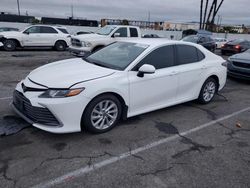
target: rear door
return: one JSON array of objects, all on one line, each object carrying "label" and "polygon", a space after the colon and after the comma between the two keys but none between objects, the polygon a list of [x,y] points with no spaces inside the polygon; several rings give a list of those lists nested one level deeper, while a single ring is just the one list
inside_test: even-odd
[{"label": "rear door", "polygon": [[58,36],[58,32],[52,27],[46,26],[41,26],[41,34],[42,44],[40,45],[45,46],[54,46],[55,43],[58,37],[56,36]]},{"label": "rear door", "polygon": [[206,65],[203,60],[205,57],[203,53],[195,47],[194,46],[184,45],[176,45],[176,52],[178,68],[179,81],[178,82],[177,100],[180,101],[185,101],[194,99],[200,89],[200,81],[203,71],[207,68]]}]

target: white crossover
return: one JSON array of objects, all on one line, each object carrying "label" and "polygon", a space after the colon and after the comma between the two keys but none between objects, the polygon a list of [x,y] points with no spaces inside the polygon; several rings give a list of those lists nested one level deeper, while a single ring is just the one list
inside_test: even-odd
[{"label": "white crossover", "polygon": [[120,119],[124,119],[144,113],[189,101],[197,99],[202,103],[207,103],[211,101],[216,93],[224,87],[226,80],[227,69],[225,60],[218,56],[210,52],[200,45],[178,41],[173,41],[162,39],[132,39],[122,42],[116,42],[98,51],[83,59],[77,58],[60,61],[43,66],[33,71],[23,80],[18,84],[14,92],[13,101],[13,107],[18,114],[37,128],[54,133],[67,133],[85,130],[96,133],[101,133],[109,130],[117,124]]},{"label": "white crossover", "polygon": [[0,35],[0,40],[3,44],[3,48],[7,51],[12,51],[19,47],[19,48],[23,48],[28,47],[28,48],[39,47],[53,47],[57,50],[60,51],[64,51],[70,43],[70,36],[67,31],[65,27],[58,26],[42,25],[33,25],[28,27],[22,31],[15,31],[1,32]]}]

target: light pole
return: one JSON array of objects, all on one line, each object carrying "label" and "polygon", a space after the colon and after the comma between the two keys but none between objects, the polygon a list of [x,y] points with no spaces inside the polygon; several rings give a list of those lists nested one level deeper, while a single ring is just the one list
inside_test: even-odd
[{"label": "light pole", "polygon": [[19,17],[20,15],[20,9],[19,0],[17,0],[18,12]]}]

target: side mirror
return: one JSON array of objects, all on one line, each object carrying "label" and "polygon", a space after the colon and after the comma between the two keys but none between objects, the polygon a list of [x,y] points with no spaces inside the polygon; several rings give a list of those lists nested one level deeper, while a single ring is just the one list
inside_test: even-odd
[{"label": "side mirror", "polygon": [[114,33],[113,37],[114,35],[114,38],[119,37],[120,37],[120,33]]},{"label": "side mirror", "polygon": [[151,74],[155,73],[156,70],[154,66],[153,65],[145,64],[143,65],[139,68],[139,70],[137,76],[140,77],[144,77],[144,74]]},{"label": "side mirror", "polygon": [[25,34],[29,35],[30,33],[28,31],[24,31],[24,35]]}]

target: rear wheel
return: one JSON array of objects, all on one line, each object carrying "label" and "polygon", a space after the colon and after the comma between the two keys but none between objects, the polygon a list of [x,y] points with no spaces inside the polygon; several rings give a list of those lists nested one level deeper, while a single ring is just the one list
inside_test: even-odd
[{"label": "rear wheel", "polygon": [[4,43],[4,49],[7,51],[14,51],[16,49],[17,45],[16,41],[12,40],[6,40]]},{"label": "rear wheel", "polygon": [[199,96],[198,101],[203,104],[207,104],[207,103],[211,102],[215,95],[218,89],[218,85],[217,81],[214,78],[210,77],[212,78],[208,78],[203,85],[200,92]]},{"label": "rear wheel", "polygon": [[65,42],[63,41],[57,41],[55,44],[55,49],[58,51],[65,51],[67,46]]},{"label": "rear wheel", "polygon": [[103,133],[108,131],[112,129],[118,122],[120,120],[122,108],[120,101],[114,96],[110,94],[106,94],[108,95],[102,95],[98,97],[91,101],[89,105],[87,107],[83,115],[82,122],[84,128],[93,133]]}]

